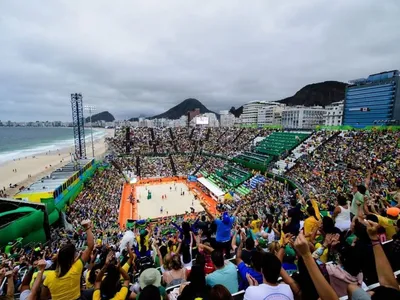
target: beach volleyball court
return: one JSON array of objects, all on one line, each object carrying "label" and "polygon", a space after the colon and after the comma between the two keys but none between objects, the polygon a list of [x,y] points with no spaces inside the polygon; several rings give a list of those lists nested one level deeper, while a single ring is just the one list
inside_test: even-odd
[{"label": "beach volleyball court", "polygon": [[[186,184],[181,182],[162,183],[158,184],[155,183],[135,186],[136,199],[140,199],[138,204],[137,202],[138,218],[143,219],[168,216],[179,214],[184,214],[187,212],[191,212],[191,206],[197,212],[204,210],[199,201],[195,199],[194,193],[192,193]],[[151,198],[148,200],[148,193],[151,192]],[[167,196],[164,199],[163,196]]]},{"label": "beach volleyball court", "polygon": [[[202,191],[197,182],[190,182],[184,177],[170,177],[166,178],[141,179],[134,183],[124,183],[120,205],[119,220],[120,227],[123,229],[129,220],[137,220],[150,218],[152,219],[169,216],[180,215],[184,215],[189,218],[193,217],[191,207],[193,207],[195,212],[199,212],[204,211],[199,199],[201,199],[213,214],[217,214],[216,205],[216,201]],[[152,196],[148,198],[150,192]]]}]

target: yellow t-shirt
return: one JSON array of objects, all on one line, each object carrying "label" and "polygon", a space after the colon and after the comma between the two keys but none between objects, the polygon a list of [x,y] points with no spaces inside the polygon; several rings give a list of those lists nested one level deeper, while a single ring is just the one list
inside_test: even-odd
[{"label": "yellow t-shirt", "polygon": [[79,298],[81,293],[80,288],[80,281],[84,265],[83,261],[79,258],[71,267],[69,271],[62,277],[58,277],[56,271],[49,271],[46,275],[43,285],[47,287],[50,291],[53,300],[74,300]]},{"label": "yellow t-shirt", "polygon": [[314,208],[317,219],[319,220],[321,219],[320,215],[319,206],[318,208],[318,203],[313,199],[311,199],[311,203],[313,208]]},{"label": "yellow t-shirt", "polygon": [[253,220],[250,225],[252,230],[254,234],[258,233],[260,230],[261,224],[261,220]]},{"label": "yellow t-shirt", "polygon": [[306,235],[309,235],[314,231],[317,226],[318,228],[318,222],[313,216],[309,216],[304,222],[304,233],[306,236],[307,240],[311,239],[309,238],[311,237]]},{"label": "yellow t-shirt", "polygon": [[86,289],[90,289],[94,287],[94,285],[89,282],[89,278],[91,270],[89,270],[86,274],[85,280],[86,288]]},{"label": "yellow t-shirt", "polygon": [[[322,255],[319,258],[320,261],[324,263],[326,263],[328,260],[329,249],[327,248],[325,248]],[[315,246],[315,248],[316,250],[320,248],[323,245],[319,243],[318,242]]]},{"label": "yellow t-shirt", "polygon": [[[32,276],[32,278],[30,284],[30,289],[32,289],[35,279],[36,280],[38,273],[39,272],[34,272]],[[49,271],[44,271],[42,277],[43,278],[45,278],[46,277],[48,272],[51,272]]]},{"label": "yellow t-shirt", "polygon": [[[128,287],[123,285],[119,292],[116,293],[114,297],[109,300],[125,300],[126,297],[128,293]],[[96,289],[93,294],[92,300],[101,300],[101,296],[100,289]]]},{"label": "yellow t-shirt", "polygon": [[392,239],[393,235],[396,234],[397,220],[393,220],[383,216],[377,215],[379,224],[380,225],[384,228],[385,228],[387,241],[388,240]]},{"label": "yellow t-shirt", "polygon": [[[131,265],[127,262],[122,266],[122,268],[125,272],[129,272],[128,271]],[[122,276],[121,274],[120,276],[120,281],[124,281],[123,277]]]},{"label": "yellow t-shirt", "polygon": [[[149,236],[148,234],[145,236],[144,245],[147,249],[148,251],[149,249]],[[137,241],[137,242],[139,246],[141,251],[140,236],[138,236],[136,237]]]}]

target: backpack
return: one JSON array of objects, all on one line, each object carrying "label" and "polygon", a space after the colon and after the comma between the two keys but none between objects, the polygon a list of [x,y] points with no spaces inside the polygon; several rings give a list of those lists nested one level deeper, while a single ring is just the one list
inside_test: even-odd
[{"label": "backpack", "polygon": [[145,270],[149,268],[153,268],[154,266],[154,264],[152,258],[145,256],[140,258],[139,258],[136,263],[136,268],[140,274]]}]

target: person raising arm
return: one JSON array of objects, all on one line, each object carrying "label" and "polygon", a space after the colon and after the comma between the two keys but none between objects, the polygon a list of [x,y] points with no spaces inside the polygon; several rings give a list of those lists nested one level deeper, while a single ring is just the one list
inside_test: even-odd
[{"label": "person raising arm", "polygon": [[298,253],[303,259],[305,265],[308,271],[316,289],[319,296],[321,300],[337,300],[338,298],[337,294],[329,284],[322,274],[313,258],[309,248],[308,242],[305,237],[301,230],[294,244],[295,248]]},{"label": "person raising arm", "polygon": [[[364,224],[366,225],[367,229],[368,236],[370,237],[375,259],[376,270],[377,272],[379,283],[381,287],[374,291],[374,295],[378,293],[377,298],[381,299],[386,297],[388,299],[400,299],[400,293],[399,286],[394,275],[390,264],[385,254],[381,244],[379,240],[378,233],[379,224],[368,220]],[[372,297],[366,292],[362,289],[356,285],[350,284],[348,287],[348,292],[349,296],[357,295],[357,297],[361,299],[360,297],[363,296],[368,300],[367,296],[374,300],[373,295]]]},{"label": "person raising arm", "polygon": [[81,277],[84,265],[89,259],[94,247],[94,237],[92,231],[92,225],[90,220],[86,220],[81,223],[87,235],[87,247],[80,257],[76,255],[76,249],[73,244],[69,243],[61,247],[57,255],[57,261],[56,270],[48,272],[43,283],[44,289],[43,294],[47,295],[50,291],[53,300],[68,300],[80,298],[81,294],[80,285]]},{"label": "person raising arm", "polygon": [[37,299],[38,294],[40,290],[40,285],[41,287],[43,277],[43,273],[45,269],[46,265],[46,261],[42,259],[37,264],[37,268],[40,270],[37,272],[37,276],[35,280],[27,300],[33,300]]}]

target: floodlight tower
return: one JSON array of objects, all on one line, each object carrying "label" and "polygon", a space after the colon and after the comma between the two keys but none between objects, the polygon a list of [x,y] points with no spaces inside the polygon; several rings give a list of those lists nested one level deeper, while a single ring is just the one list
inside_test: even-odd
[{"label": "floodlight tower", "polygon": [[91,131],[91,138],[92,150],[92,154],[93,158],[95,157],[94,148],[93,132],[92,117],[92,112],[96,110],[96,107],[93,105],[86,105],[85,104],[84,109],[89,112],[90,125]]},{"label": "floodlight tower", "polygon": [[75,157],[78,159],[86,158],[85,135],[84,127],[83,104],[82,94],[75,93],[71,95],[71,103],[72,111],[73,127],[75,147]]}]

